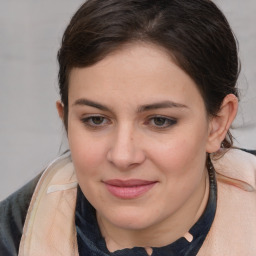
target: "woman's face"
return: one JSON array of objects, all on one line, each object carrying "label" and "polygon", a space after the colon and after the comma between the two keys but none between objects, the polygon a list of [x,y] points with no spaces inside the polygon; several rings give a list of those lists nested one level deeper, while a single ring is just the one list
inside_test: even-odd
[{"label": "woman's face", "polygon": [[80,186],[84,194],[97,211],[98,216],[118,228],[139,230],[152,227],[166,221],[186,209],[188,214],[192,214],[194,205],[199,205],[205,190],[205,161],[208,144],[209,128],[209,123],[203,100],[194,82],[183,70],[179,68],[161,48],[146,44],[134,44],[125,47],[113,53],[91,67],[73,69],[70,74],[68,128],[68,138],[73,161]]}]

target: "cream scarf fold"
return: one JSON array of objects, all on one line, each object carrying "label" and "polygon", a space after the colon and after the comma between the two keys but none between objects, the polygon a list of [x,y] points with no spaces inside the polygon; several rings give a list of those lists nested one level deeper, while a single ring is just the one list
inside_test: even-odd
[{"label": "cream scarf fold", "polygon": [[25,223],[19,251],[19,256],[79,256],[78,252],[75,225],[75,211],[77,187],[77,180],[75,174],[73,165],[69,156],[64,156],[51,163],[41,177],[33,195],[28,212]]}]

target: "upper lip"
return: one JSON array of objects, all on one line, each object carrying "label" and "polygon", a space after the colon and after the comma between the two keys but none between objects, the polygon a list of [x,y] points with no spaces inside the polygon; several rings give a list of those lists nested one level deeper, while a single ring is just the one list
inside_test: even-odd
[{"label": "upper lip", "polygon": [[152,181],[137,179],[122,180],[118,179],[110,179],[112,180],[108,180],[104,181],[105,184],[114,186],[123,187],[127,187],[140,186],[152,184],[157,182],[156,181]]}]

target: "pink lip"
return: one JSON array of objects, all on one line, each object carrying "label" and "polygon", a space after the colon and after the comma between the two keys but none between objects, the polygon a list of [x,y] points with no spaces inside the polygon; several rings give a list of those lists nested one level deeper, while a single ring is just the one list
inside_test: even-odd
[{"label": "pink lip", "polygon": [[136,179],[127,180],[123,180],[113,179],[115,180],[110,180],[104,181],[105,184],[109,192],[113,195],[119,198],[124,199],[131,199],[136,198],[140,196],[150,190],[157,182],[155,181],[140,180]]}]

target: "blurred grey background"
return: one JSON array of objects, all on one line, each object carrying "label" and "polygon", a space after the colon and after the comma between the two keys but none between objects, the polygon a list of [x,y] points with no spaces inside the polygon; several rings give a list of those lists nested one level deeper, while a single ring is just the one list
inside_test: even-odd
[{"label": "blurred grey background", "polygon": [[[0,160],[1,164],[0,171],[0,201],[28,181],[38,173],[53,159],[67,147],[64,130],[55,110],[55,103],[58,98],[57,68],[56,54],[60,44],[62,34],[73,13],[84,1],[77,0],[0,0]],[[256,149],[256,63],[256,31],[255,27],[256,21],[256,0],[215,0],[214,2],[221,8],[226,15],[238,39],[240,47],[240,56],[242,67],[239,83],[241,98],[239,113],[235,122],[233,133],[236,138],[235,142],[237,146]]]}]

